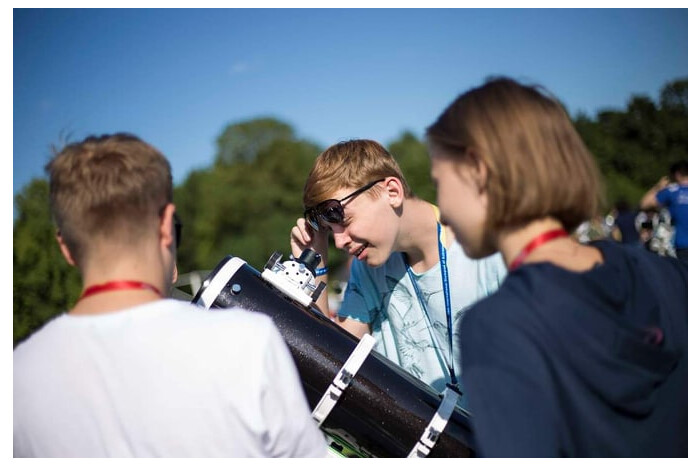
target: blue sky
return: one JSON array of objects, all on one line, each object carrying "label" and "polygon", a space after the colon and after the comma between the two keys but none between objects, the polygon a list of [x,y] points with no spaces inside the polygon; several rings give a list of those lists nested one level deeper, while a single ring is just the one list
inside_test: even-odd
[{"label": "blue sky", "polygon": [[460,93],[497,73],[546,85],[573,112],[583,111],[590,115],[603,108],[623,109],[632,94],[643,94],[655,99],[665,82],[688,76],[688,9],[494,9],[378,10],[374,9],[154,10],[17,10],[13,11],[13,190],[15,195],[32,177],[42,176],[52,144],[59,144],[66,134],[74,141],[94,133],[133,132],[160,149],[170,159],[176,183],[180,183],[192,169],[209,165],[215,152],[215,140],[227,124],[263,116],[274,116],[292,125],[300,136],[324,146],[353,137],[372,138],[386,145],[407,129],[420,136],[446,105]]}]

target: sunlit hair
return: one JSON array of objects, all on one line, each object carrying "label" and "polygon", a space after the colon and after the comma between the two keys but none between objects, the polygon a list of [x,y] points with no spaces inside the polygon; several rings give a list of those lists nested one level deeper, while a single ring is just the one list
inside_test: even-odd
[{"label": "sunlit hair", "polygon": [[485,188],[488,199],[486,229],[518,228],[534,220],[550,216],[559,220],[570,233],[584,221],[595,216],[602,201],[602,189],[599,172],[594,160],[576,131],[562,105],[538,86],[525,86],[507,78],[488,79],[485,84],[461,95],[449,105],[427,131],[429,145],[441,150],[447,157],[466,159],[467,163],[476,163],[476,159],[482,160],[488,170]]},{"label": "sunlit hair", "polygon": [[[323,201],[332,197],[340,189],[356,189],[372,181],[391,176],[396,177],[402,182],[405,197],[414,197],[398,164],[391,154],[380,144],[371,140],[350,140],[333,145],[321,153],[317,158],[306,181],[303,198],[305,208],[312,207]],[[376,196],[377,186],[368,191],[372,196]]]},{"label": "sunlit hair", "polygon": [[46,165],[50,186],[50,202],[53,219],[72,255],[77,264],[81,265],[90,246],[96,239],[107,239],[127,245],[142,240],[145,231],[159,219],[160,212],[173,198],[171,169],[169,163],[159,151],[133,135],[120,133],[111,135],[91,136],[80,142],[67,145]]}]

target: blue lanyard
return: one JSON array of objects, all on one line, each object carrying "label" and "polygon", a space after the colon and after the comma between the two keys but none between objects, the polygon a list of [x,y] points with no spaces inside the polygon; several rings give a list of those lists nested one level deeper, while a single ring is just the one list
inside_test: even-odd
[{"label": "blue lanyard", "polygon": [[454,359],[452,331],[451,303],[446,250],[441,240],[441,226],[439,222],[437,223],[438,243],[438,248],[441,270],[442,285],[446,314],[447,329],[450,357],[449,363],[442,353],[439,343],[432,334],[432,327],[428,313],[427,306],[405,256],[404,260],[408,274],[425,315],[428,322],[428,328],[439,352],[445,362],[450,374],[451,381],[454,386],[458,388],[458,384],[454,369]]}]

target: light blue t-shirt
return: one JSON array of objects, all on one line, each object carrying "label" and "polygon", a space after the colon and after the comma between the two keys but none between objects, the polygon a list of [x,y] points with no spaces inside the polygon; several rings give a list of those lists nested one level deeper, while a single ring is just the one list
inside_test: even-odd
[{"label": "light blue t-shirt", "polygon": [[[401,253],[395,251],[382,266],[372,268],[360,261],[353,261],[348,284],[338,315],[369,323],[372,334],[377,340],[374,349],[440,393],[450,381],[448,366],[450,357],[440,262],[422,274],[412,273],[427,305],[428,318],[422,308],[408,273]],[[454,359],[454,367],[458,377],[460,364],[458,336],[459,322],[468,307],[478,300],[496,291],[505,278],[507,272],[500,253],[480,260],[474,260],[467,257],[456,240],[447,250],[447,263],[451,298]],[[433,327],[432,337],[428,325]],[[465,406],[464,399],[459,404]]]}]

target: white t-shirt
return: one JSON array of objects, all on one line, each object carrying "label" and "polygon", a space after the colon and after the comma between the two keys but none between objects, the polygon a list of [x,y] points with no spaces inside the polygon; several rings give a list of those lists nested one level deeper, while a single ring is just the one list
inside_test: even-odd
[{"label": "white t-shirt", "polygon": [[311,417],[290,352],[270,318],[261,314],[237,309],[207,311],[184,302],[166,299],[115,312],[89,316],[60,315],[14,350],[14,456],[71,457],[323,457],[327,454],[326,442]]}]

